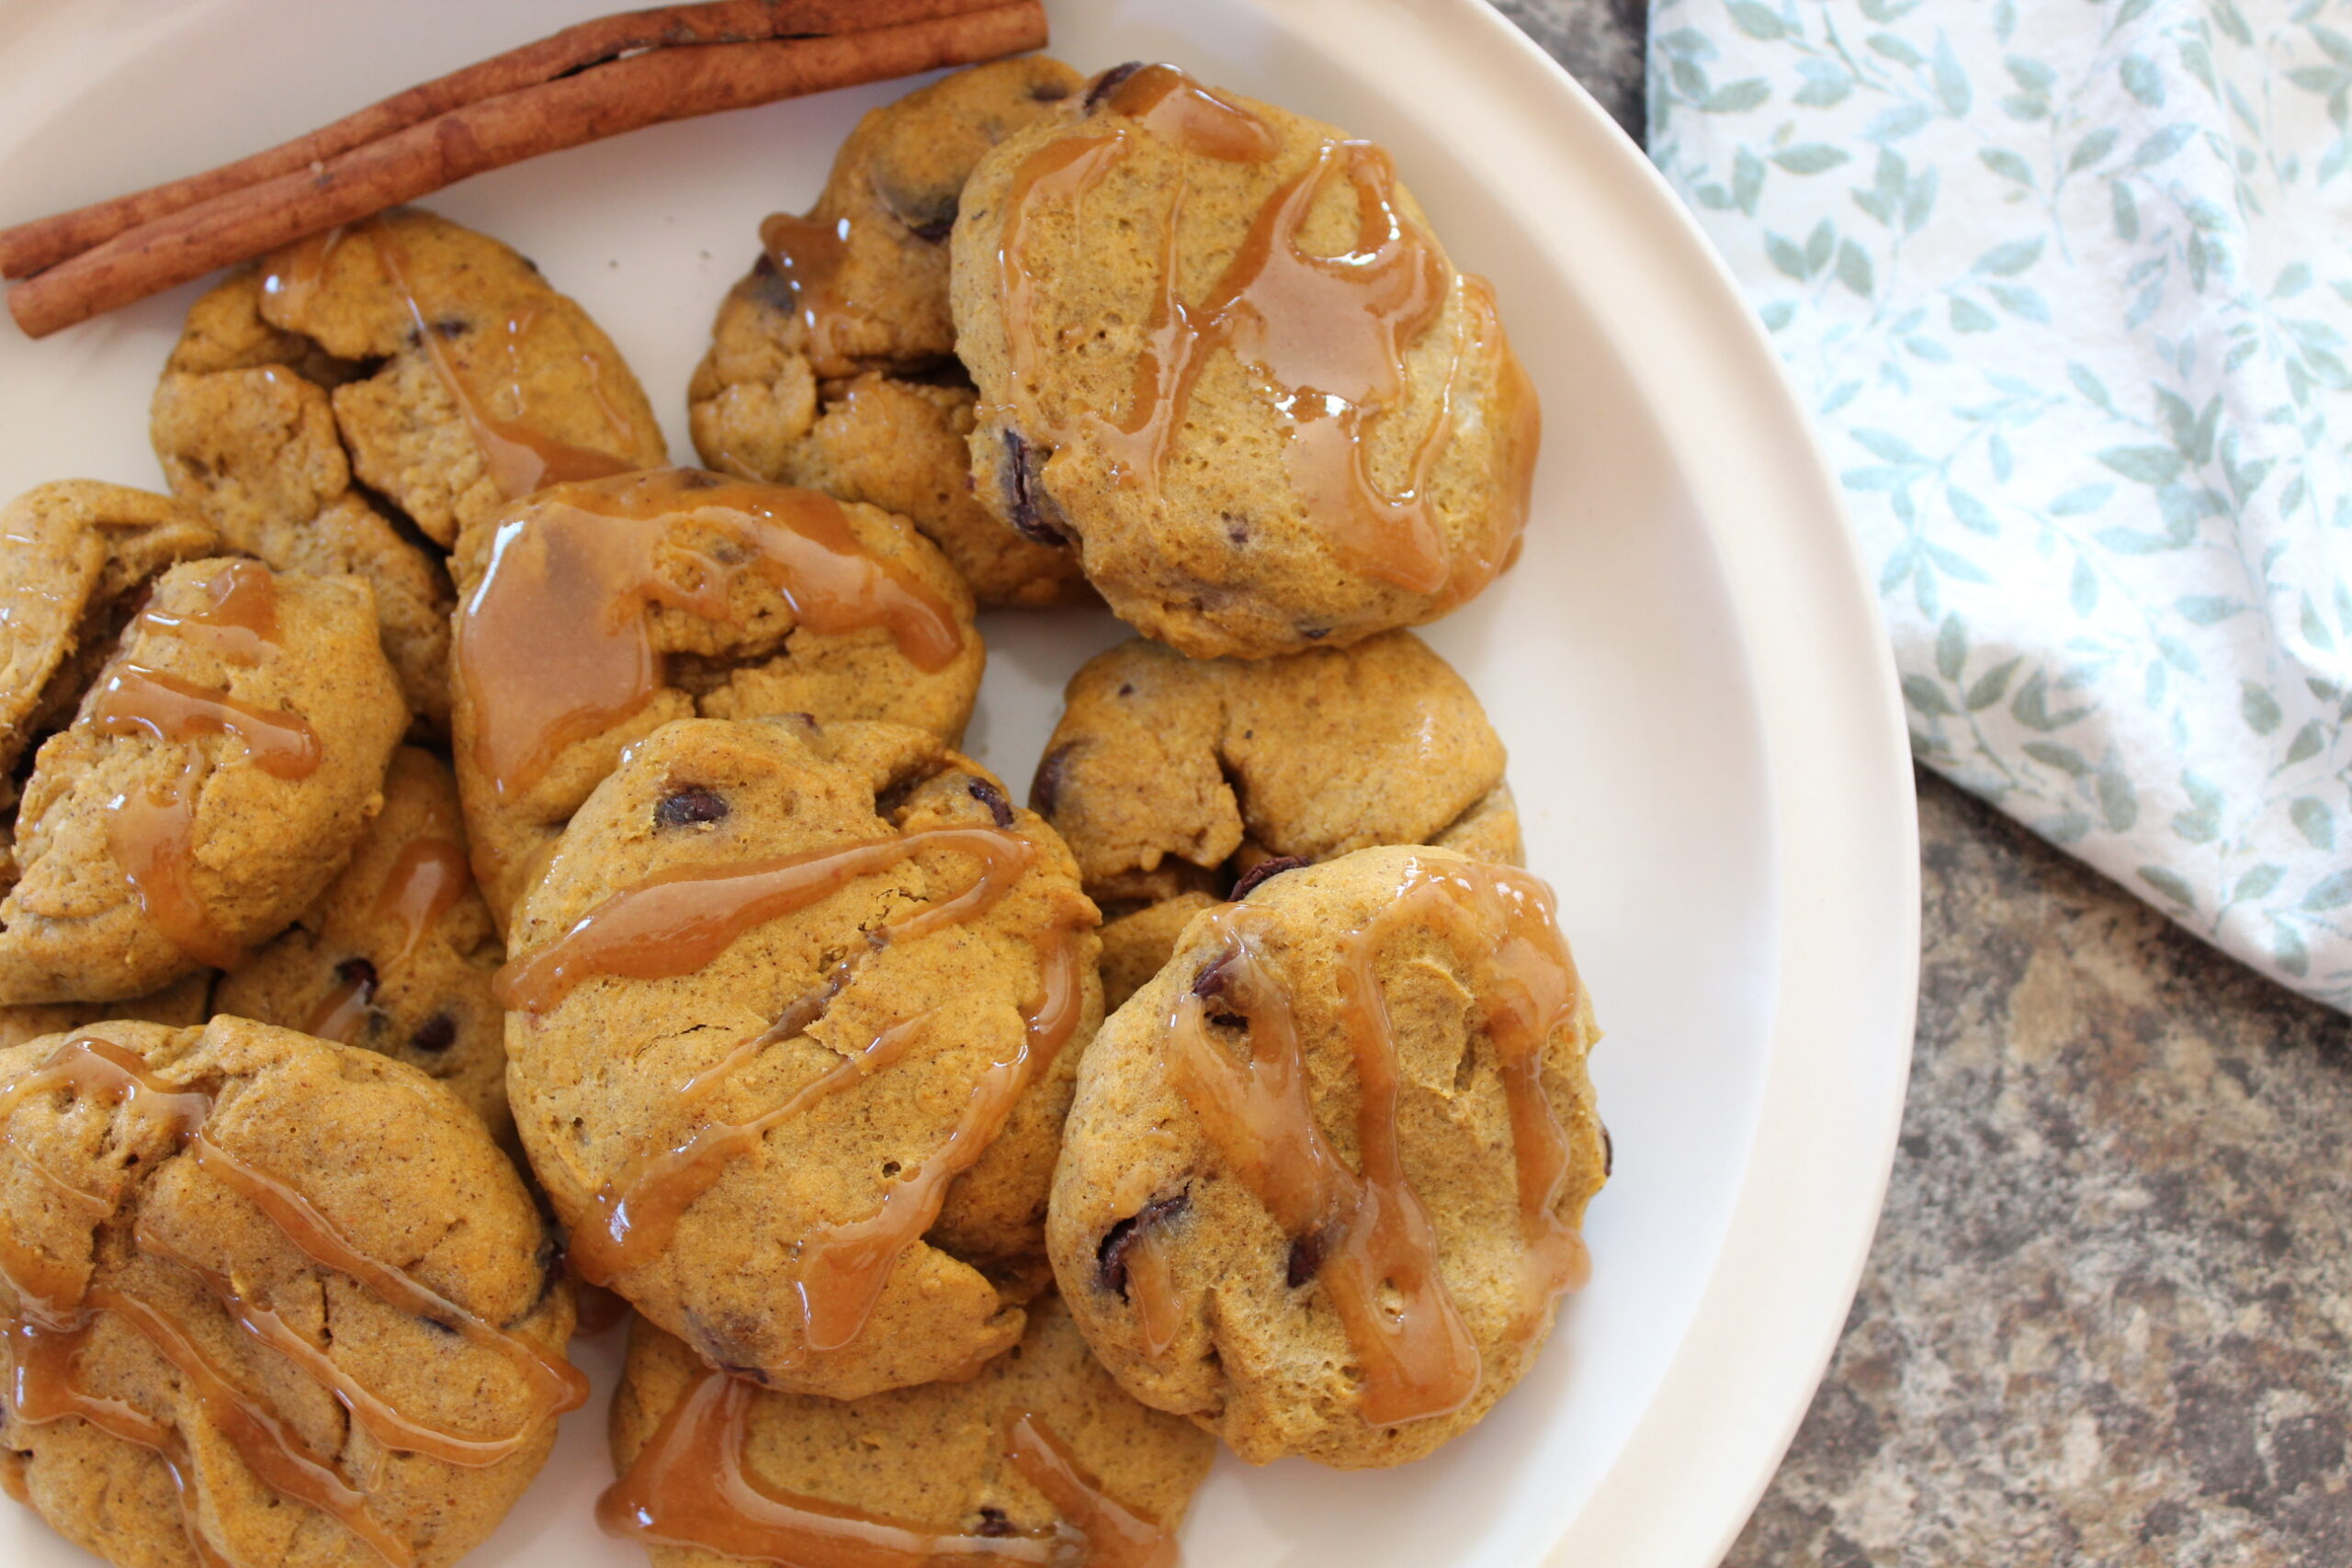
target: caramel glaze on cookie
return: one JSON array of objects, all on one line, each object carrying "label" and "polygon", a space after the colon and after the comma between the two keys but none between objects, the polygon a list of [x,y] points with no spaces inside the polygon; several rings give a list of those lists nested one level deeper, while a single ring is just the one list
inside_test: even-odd
[{"label": "caramel glaze on cookie", "polygon": [[1606,1138],[1594,1111],[1585,1057],[1596,1035],[1589,1003],[1555,919],[1551,891],[1530,874],[1428,847],[1380,847],[1280,876],[1190,922],[1172,961],[1107,1022],[1081,1064],[1047,1229],[1055,1274],[1089,1343],[1132,1395],[1156,1407],[1191,1416],[1253,1463],[1295,1452],[1340,1467],[1385,1466],[1420,1457],[1475,1423],[1522,1374],[1550,1330],[1556,1296],[1584,1282],[1583,1208],[1606,1177]]},{"label": "caramel glaze on cookie", "polygon": [[612,1415],[612,1439],[619,1482],[603,1498],[598,1516],[608,1530],[644,1541],[657,1568],[719,1568],[731,1559],[876,1568],[982,1559],[1038,1567],[1083,1562],[1090,1568],[1173,1568],[1175,1529],[1214,1456],[1214,1441],[1190,1424],[1133,1402],[1092,1359],[1062,1304],[1049,1296],[1032,1305],[1021,1343],[967,1382],[928,1383],[847,1402],[772,1393],[710,1370],[679,1341],[639,1320]]},{"label": "caramel glaze on cookie", "polygon": [[455,562],[464,596],[457,622],[455,759],[475,864],[494,917],[503,921],[542,867],[563,824],[630,745],[668,721],[689,716],[743,718],[782,714],[908,723],[955,744],[972,709],[985,658],[967,590],[937,551],[899,516],[812,492],[679,468],[554,488],[467,532]]},{"label": "caramel glaze on cookie", "polygon": [[967,447],[975,397],[953,354],[948,240],[967,176],[987,151],[1080,89],[1078,73],[1053,60],[1031,55],[962,70],[866,115],[844,142],[816,205],[807,216],[775,213],[762,225],[763,254],[720,306],[710,347],[689,389],[691,433],[704,462],[721,472],[808,487],[906,514],[967,579],[980,605],[1026,607],[1085,602],[1092,597],[1063,540],[1025,536],[995,517],[972,496]]},{"label": "caramel glaze on cookie", "polygon": [[1184,923],[1245,879],[1383,844],[1440,844],[1483,860],[1517,863],[1522,859],[1517,816],[1503,777],[1504,750],[1466,682],[1413,634],[1398,630],[1351,645],[1258,660],[1193,660],[1139,638],[1094,658],[1076,673],[1031,790],[1031,803],[1071,845],[1086,890],[1104,909],[1106,1008],[1114,1009],[1165,963]]},{"label": "caramel glaze on cookie", "polygon": [[277,1024],[394,1057],[443,1082],[502,1138],[512,1135],[504,1089],[503,1014],[491,992],[491,979],[503,952],[470,872],[454,780],[447,764],[423,750],[405,746],[394,753],[383,784],[385,802],[340,876],[297,922],[219,981],[211,1010]]},{"label": "caramel glaze on cookie", "polygon": [[1122,619],[1195,657],[1262,657],[1428,621],[1469,599],[1511,561],[1524,520],[1540,425],[1532,387],[1510,349],[1487,284],[1456,272],[1381,148],[1156,64],[1114,71],[991,151],[967,181],[955,233],[952,291],[957,349],[980,395],[971,447],[978,498],[1018,526],[1071,538],[1089,579]]},{"label": "caramel glaze on cookie", "polygon": [[583,1402],[587,1382],[563,1358],[574,1309],[526,1189],[474,1117],[436,1085],[384,1058],[242,1020],[220,1019],[198,1031],[119,1021],[0,1051],[0,1318],[12,1374],[0,1435],[0,1483],[75,1543],[119,1562],[204,1568],[268,1562],[289,1568],[437,1568],[489,1534],[551,1448],[557,1415]]},{"label": "caramel glaze on cookie", "polygon": [[0,904],[0,1003],[100,1001],[148,993],[204,966],[228,966],[311,906],[340,869],[379,804],[383,772],[407,716],[378,640],[369,586],[359,579],[278,575],[255,560],[217,558],[180,563],[164,573],[82,701],[72,726],[42,742],[13,829],[17,879]]},{"label": "caramel glaze on cookie", "polygon": [[679,720],[637,744],[575,816],[516,918],[499,987],[508,1016],[509,1092],[522,1142],[571,1237],[573,1265],[718,1365],[787,1391],[845,1398],[971,1371],[1018,1340],[1074,1066],[1101,1017],[1094,911],[1052,829],[1012,806],[996,779],[924,732],[889,724]]},{"label": "caramel glaze on cookie", "polygon": [[150,434],[172,490],[220,527],[226,544],[288,570],[365,575],[376,585],[383,639],[412,706],[435,728],[447,721],[450,588],[440,557],[463,526],[545,485],[662,464],[667,455],[648,400],[610,341],[574,302],[550,288],[529,262],[498,242],[421,210],[401,209],[306,240],[226,280],[197,300],[154,396]]}]

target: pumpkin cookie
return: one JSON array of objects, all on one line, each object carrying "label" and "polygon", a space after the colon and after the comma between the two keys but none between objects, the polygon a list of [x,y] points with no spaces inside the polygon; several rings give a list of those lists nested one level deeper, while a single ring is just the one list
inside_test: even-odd
[{"label": "pumpkin cookie", "polygon": [[503,1014],[491,993],[491,976],[504,954],[469,867],[455,783],[447,765],[428,752],[405,746],[395,752],[383,784],[384,804],[336,881],[296,923],[221,979],[211,1001],[213,1011],[279,1024],[397,1058],[447,1085],[502,1138],[512,1131],[504,1090]]},{"label": "pumpkin cookie", "polygon": [[695,715],[735,719],[789,713],[915,725],[953,745],[971,713],[985,659],[967,590],[939,553],[899,516],[801,491],[675,469],[554,488],[467,532],[455,562],[464,599],[458,620],[454,750],[477,872],[501,922],[536,877],[564,823],[630,745],[670,720]]},{"label": "pumpkin cookie", "polygon": [[0,806],[15,800],[17,767],[45,729],[66,722],[96,661],[101,660],[131,611],[137,590],[173,562],[204,556],[219,547],[213,527],[187,509],[161,495],[96,481],[71,480],[42,485],[17,497],[0,512]]},{"label": "pumpkin cookie", "polygon": [[1319,649],[1258,661],[1190,660],[1140,638],[1106,651],[1078,671],[1032,787],[1031,803],[1071,845],[1088,893],[1104,907],[1106,1006],[1114,1009],[1165,961],[1182,925],[1241,878],[1382,844],[1442,844],[1479,859],[1518,863],[1523,852],[1504,773],[1504,750],[1466,682],[1417,637],[1399,630],[1340,649]]},{"label": "pumpkin cookie", "polygon": [[150,433],[172,490],[218,525],[226,543],[284,570],[364,575],[376,586],[384,641],[412,706],[436,726],[446,721],[450,588],[438,556],[463,525],[547,483],[662,464],[665,446],[643,393],[607,337],[506,245],[423,211],[403,209],[299,244],[227,280],[197,300],[154,397]]},{"label": "pumpkin cookie", "polygon": [[724,472],[816,489],[906,514],[966,576],[980,605],[1026,607],[1080,602],[1091,597],[1071,554],[1057,538],[1026,539],[990,514],[971,494],[967,442],[974,423],[974,396],[954,363],[947,239],[964,181],[986,151],[1074,93],[1081,81],[1067,65],[1035,55],[961,71],[865,116],[844,143],[816,208],[805,218],[779,213],[763,224],[763,253],[719,309],[713,343],[689,389],[693,437],[705,463]]},{"label": "pumpkin cookie", "polygon": [[254,560],[213,559],[180,563],[162,574],[66,728],[41,744],[13,828],[17,879],[0,902],[0,1003],[102,1001],[146,994],[204,966],[228,966],[307,908],[334,879],[379,804],[383,771],[407,716],[378,640],[371,592],[362,580],[277,574]]},{"label": "pumpkin cookie", "polygon": [[1543,883],[1525,873],[1427,847],[1379,847],[1279,876],[1190,922],[1170,964],[1106,1023],[1082,1062],[1047,1222],[1049,1251],[1060,1286],[1088,1342],[1132,1395],[1158,1408],[1192,1416],[1252,1463],[1295,1452],[1340,1467],[1386,1466],[1422,1456],[1476,1422],[1526,1370],[1550,1329],[1555,1298],[1585,1278],[1581,1214],[1606,1175],[1607,1151],[1585,1066],[1596,1029]]},{"label": "pumpkin cookie", "polygon": [[447,1565],[487,1536],[536,1472],[553,1442],[556,1414],[582,1403],[587,1384],[563,1359],[574,1308],[526,1190],[476,1119],[434,1083],[386,1058],[241,1020],[220,1019],[198,1030],[119,1021],[1,1051],[0,1302],[15,1377],[0,1424],[0,1482],[74,1543],[124,1564],[272,1563],[301,1568]]},{"label": "pumpkin cookie", "polygon": [[[1172,1560],[1172,1536],[1214,1457],[1214,1442],[1190,1424],[1136,1404],[1094,1362],[1061,1304],[1050,1296],[1034,1305],[1021,1343],[966,1382],[933,1382],[845,1402],[763,1391],[713,1371],[675,1338],[639,1320],[611,1419],[617,1483],[599,1506],[606,1528],[646,1540],[656,1568],[718,1568],[740,1558],[826,1562],[876,1526],[905,1531],[931,1562],[988,1555],[1020,1540],[1075,1550],[1071,1561],[1147,1563]],[[736,1483],[762,1501],[745,1509]]]},{"label": "pumpkin cookie", "polygon": [[1533,389],[1510,350],[1487,285],[1457,273],[1384,151],[1328,126],[1198,83],[1170,66],[1111,72],[986,154],[967,183],[952,244],[956,350],[978,387],[979,417],[970,441],[978,499],[1025,532],[1057,534],[1076,543],[1086,576],[1124,620],[1195,657],[1264,657],[1431,620],[1474,595],[1511,559],[1524,518],[1539,424]]},{"label": "pumpkin cookie", "polygon": [[41,1036],[74,1031],[108,1021],[124,1020],[185,1027],[202,1023],[210,1014],[209,1000],[217,976],[212,970],[203,968],[146,996],[105,1002],[62,1002],[0,1007],[0,1051]]},{"label": "pumpkin cookie", "polygon": [[1057,835],[1010,803],[997,780],[926,733],[889,724],[680,720],[637,744],[572,818],[545,874],[519,908],[499,987],[508,1007],[509,1090],[523,1145],[571,1236],[573,1263],[712,1362],[783,1390],[843,1399],[970,1372],[1018,1339],[1073,1069],[1100,1017],[1093,911]]}]

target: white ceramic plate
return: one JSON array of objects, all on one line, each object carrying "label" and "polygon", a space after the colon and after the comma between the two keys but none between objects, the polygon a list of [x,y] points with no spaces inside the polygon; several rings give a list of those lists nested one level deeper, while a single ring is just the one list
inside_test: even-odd
[{"label": "white ceramic plate", "polygon": [[[1826,471],[1764,341],[1702,240],[1633,146],[1564,74],[1478,0],[1075,0],[1056,6],[1056,52],[1085,69],[1157,58],[1385,141],[1460,265],[1489,276],[1544,403],[1546,442],[1524,558],[1494,590],[1426,635],[1478,689],[1509,746],[1533,866],[1551,881],[1609,1036],[1594,1060],[1602,1110],[1616,1135],[1616,1178],[1589,1212],[1595,1272],[1533,1372],[1476,1431],[1404,1472],[1344,1474],[1290,1461],[1256,1472],[1223,1457],[1184,1529],[1194,1567],[1574,1563],[1702,1568],[1719,1558],[1773,1470],[1834,1344],[1872,1232],[1905,1084],[1917,962],[1917,856],[1910,776],[1890,660]],[[246,153],[410,84],[603,8],[593,0],[440,0],[368,7],[275,0],[17,2],[0,14],[0,220],[33,216]],[[854,117],[904,89],[889,85],[650,130],[468,182],[430,205],[515,243],[608,329],[640,376],[684,458],[684,389],[723,290],[751,259],[762,214],[807,206]],[[159,486],[146,435],[147,398],[193,288],[36,344],[0,327],[0,492],[69,475]],[[1026,781],[1076,663],[1120,636],[1108,616],[994,617],[986,626],[992,659],[971,741],[1009,779]],[[640,1564],[641,1551],[594,1532],[588,1504],[608,1477],[599,1404],[571,1419],[548,1469],[475,1563]],[[0,1562],[43,1568],[86,1562],[20,1509],[0,1510]],[[608,1387],[614,1349],[583,1346]]]}]

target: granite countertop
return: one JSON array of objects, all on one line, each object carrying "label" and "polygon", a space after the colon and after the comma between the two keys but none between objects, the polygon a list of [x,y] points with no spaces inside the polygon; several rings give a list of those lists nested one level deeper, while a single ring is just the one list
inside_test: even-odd
[{"label": "granite countertop", "polygon": [[[2274,1568],[2352,1564],[2352,1177],[2342,1146],[2352,1122],[2352,1020],[2273,987],[1954,787],[1921,773],[1924,967],[1909,1102],[1879,1233],[1838,1349],[1784,1463],[1726,1562],[1732,1568],[2075,1564]],[[1494,0],[1639,137],[1644,0]]]}]

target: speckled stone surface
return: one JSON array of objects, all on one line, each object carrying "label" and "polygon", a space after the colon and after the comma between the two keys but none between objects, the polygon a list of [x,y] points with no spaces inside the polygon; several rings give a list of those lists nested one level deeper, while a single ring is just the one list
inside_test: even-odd
[{"label": "speckled stone surface", "polygon": [[[1840,1346],[1784,1464],[1726,1562],[1726,1568],[2346,1568],[2352,1548],[2352,1021],[2268,984],[1948,784],[1921,775],[1925,965],[1910,1100],[1879,1233]],[[1495,0],[1639,136],[1642,0]]]}]

